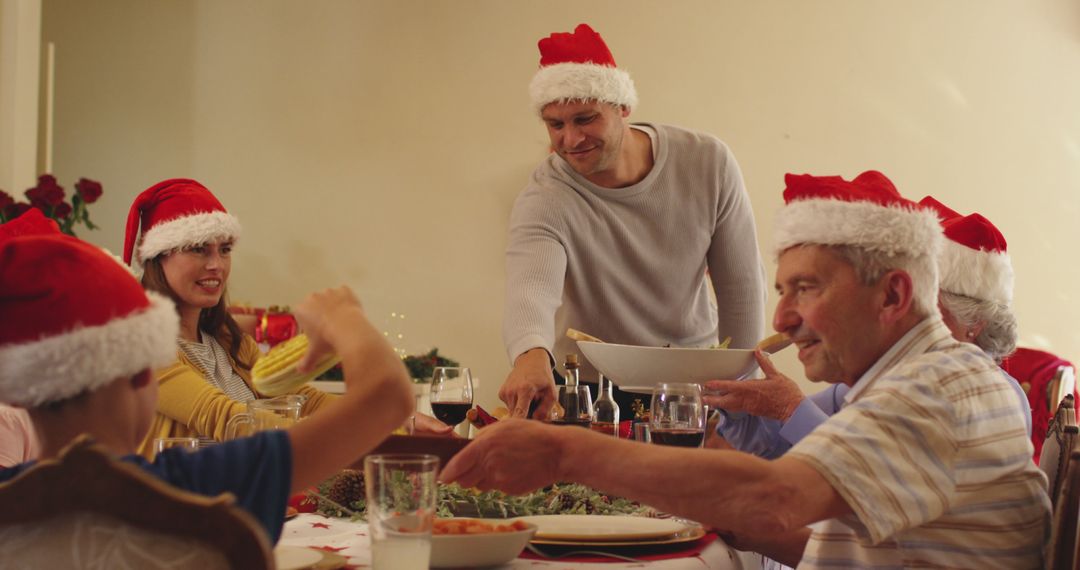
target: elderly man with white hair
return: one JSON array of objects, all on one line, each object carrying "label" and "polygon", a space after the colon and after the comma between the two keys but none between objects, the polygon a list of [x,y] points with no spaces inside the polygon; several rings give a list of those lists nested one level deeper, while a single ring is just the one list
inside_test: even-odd
[{"label": "elderly man with white hair", "polygon": [[[809,379],[851,385],[841,409],[777,460],[770,461],[739,452],[651,446],[533,422],[507,419],[487,428],[448,464],[441,477],[466,485],[522,492],[557,481],[576,481],[738,534],[773,537],[781,549],[768,554],[801,568],[876,567],[1039,568],[1051,513],[1045,477],[1030,460],[1030,445],[1013,390],[992,359],[974,345],[955,341],[936,309],[938,284],[936,256],[941,245],[941,227],[933,214],[902,197],[884,175],[871,170],[848,182],[839,177],[787,176],[786,203],[776,220],[777,288],[780,296],[772,326],[793,339]],[[758,359],[768,377],[780,375],[761,354]]]},{"label": "elderly man with white hair", "polygon": [[[938,259],[940,279],[938,305],[945,323],[956,340],[972,343],[981,348],[998,364],[1015,350],[1018,336],[1016,319],[1012,311],[1014,275],[1004,236],[989,220],[977,213],[962,215],[927,195],[918,205],[934,213],[941,222],[946,240]],[[796,384],[783,376],[751,382],[719,381],[708,383],[709,391],[720,396],[707,396],[707,403],[723,411],[724,417],[716,432],[737,449],[767,458],[779,457],[840,408],[850,387],[837,383],[807,398]],[[1032,412],[1021,384],[1002,370],[1017,396],[1017,406],[1024,416],[1029,436],[1032,431]]]}]

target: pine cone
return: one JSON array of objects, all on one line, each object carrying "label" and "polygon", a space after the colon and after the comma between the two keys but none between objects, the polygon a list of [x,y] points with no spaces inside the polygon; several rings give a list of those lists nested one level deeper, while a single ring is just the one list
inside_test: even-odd
[{"label": "pine cone", "polygon": [[346,469],[341,471],[335,478],[327,494],[329,499],[339,504],[347,507],[351,507],[353,503],[365,497],[365,485],[363,472],[359,470]]}]

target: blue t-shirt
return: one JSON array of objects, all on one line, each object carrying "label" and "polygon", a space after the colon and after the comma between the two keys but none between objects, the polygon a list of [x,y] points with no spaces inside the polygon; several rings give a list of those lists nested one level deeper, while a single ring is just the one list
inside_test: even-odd
[{"label": "blue t-shirt", "polygon": [[[159,454],[153,463],[138,455],[124,456],[122,460],[138,465],[151,474],[181,489],[209,496],[230,492],[236,497],[237,504],[257,519],[268,533],[271,543],[276,544],[280,536],[291,487],[292,459],[290,441],[285,431],[268,431],[246,438],[230,441],[192,453],[177,448],[169,449]],[[10,480],[31,467],[36,462],[28,462],[10,468],[0,469],[0,482]]]}]

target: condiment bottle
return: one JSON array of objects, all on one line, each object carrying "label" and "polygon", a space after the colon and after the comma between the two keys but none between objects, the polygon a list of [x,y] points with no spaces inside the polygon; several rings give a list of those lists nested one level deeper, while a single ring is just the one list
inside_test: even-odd
[{"label": "condiment bottle", "polygon": [[566,386],[559,391],[560,397],[559,403],[563,410],[563,423],[577,423],[581,411],[577,399],[577,388],[580,382],[580,366],[577,354],[571,353],[566,355],[564,365]]},{"label": "condiment bottle", "polygon": [[619,408],[612,395],[612,382],[601,374],[599,378],[599,393],[593,405],[594,413],[591,428],[596,431],[617,437],[620,413]]}]

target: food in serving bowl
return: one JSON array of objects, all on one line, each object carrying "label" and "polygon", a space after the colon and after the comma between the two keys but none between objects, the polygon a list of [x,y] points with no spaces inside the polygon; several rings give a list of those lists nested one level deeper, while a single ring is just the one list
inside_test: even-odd
[{"label": "food in serving bowl", "polygon": [[506,524],[499,522],[488,522],[480,519],[462,518],[452,518],[450,519],[435,519],[433,526],[433,535],[477,534],[507,532],[516,532],[530,529],[529,525],[521,520]]},{"label": "food in serving bowl", "polygon": [[743,378],[753,373],[757,367],[753,349],[741,349],[652,347],[578,341],[578,346],[593,366],[619,386],[650,387],[659,383],[702,383],[710,380]]},{"label": "food in serving bowl", "polygon": [[[455,519],[437,519],[433,533],[430,565],[434,568],[479,567],[494,566],[506,563],[517,557],[534,535],[537,529],[536,525],[521,521],[492,520],[455,518]],[[440,534],[440,526],[445,530],[460,530],[460,532]]]}]

